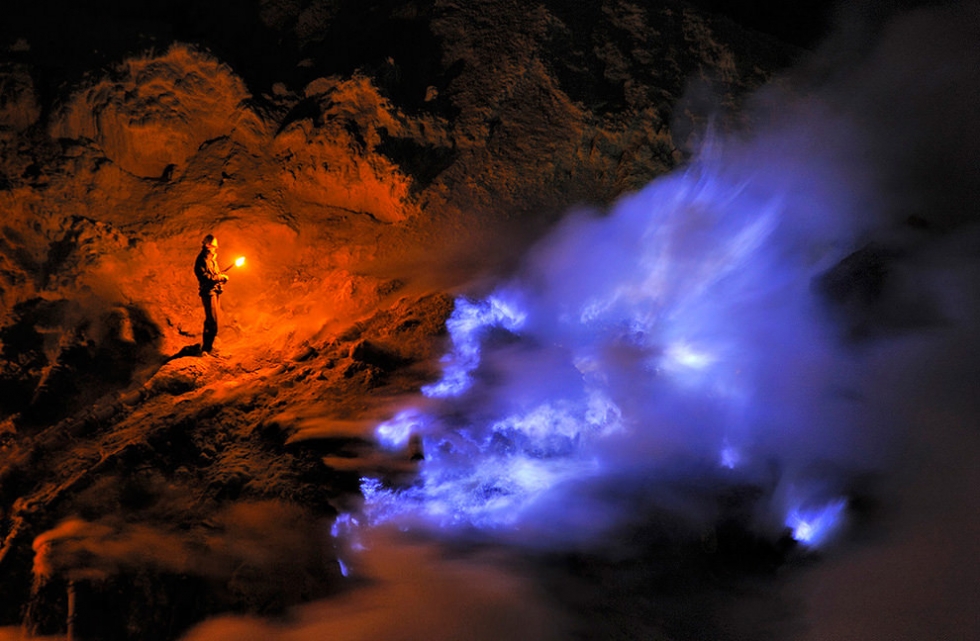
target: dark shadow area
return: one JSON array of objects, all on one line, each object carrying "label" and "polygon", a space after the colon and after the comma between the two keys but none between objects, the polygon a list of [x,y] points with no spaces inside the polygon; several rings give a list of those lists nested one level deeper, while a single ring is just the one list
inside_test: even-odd
[{"label": "dark shadow area", "polygon": [[[390,0],[340,4],[306,27],[297,24],[316,3],[302,1],[272,9],[254,2],[173,0],[161,3],[133,3],[126,0],[86,0],[70,3],[43,0],[6,6],[0,26],[0,61],[29,64],[43,113],[42,118],[84,78],[108,69],[129,56],[165,51],[175,40],[200,46],[231,66],[257,96],[270,92],[276,82],[298,91],[315,78],[333,75],[350,75],[359,70],[374,76],[383,92],[405,111],[447,112],[453,108],[444,91],[454,74],[443,69],[441,42],[432,33],[433,2],[407,3]],[[438,89],[438,97],[432,98],[429,87]]]},{"label": "dark shadow area", "polygon": [[[553,26],[547,35],[548,41],[547,59],[564,92],[573,100],[584,104],[598,115],[602,115],[622,110],[626,105],[623,82],[610,78],[605,72],[605,64],[599,57],[598,44],[619,35],[628,52],[633,46],[628,35],[611,33],[600,3],[571,3],[558,1],[547,3],[548,9],[562,22]],[[681,87],[675,86],[671,90],[674,94]]]},{"label": "dark shadow area", "polygon": [[[603,538],[603,545],[573,551],[544,554],[538,560],[537,577],[544,589],[575,615],[579,638],[622,640],[645,638],[681,641],[754,639],[758,641],[778,641],[793,622],[793,605],[779,600],[780,572],[808,562],[808,553],[793,540],[788,532],[776,538],[759,533],[752,525],[752,514],[765,494],[761,487],[740,485],[721,489],[716,495],[704,495],[705,488],[668,486],[660,489],[712,505],[717,517],[709,523],[692,522],[670,509],[638,510],[636,521]],[[778,624],[771,631],[753,621],[748,627],[754,636],[745,636],[747,630],[732,622],[732,608],[738,609],[745,622],[757,615],[745,611],[760,595],[764,595],[767,617]]]},{"label": "dark shadow area", "polygon": [[201,357],[203,353],[201,347],[200,343],[196,343],[192,344],[186,345],[173,355],[166,357],[166,361],[168,362],[176,359],[188,357]]},{"label": "dark shadow area", "polygon": [[323,123],[323,119],[321,109],[318,100],[314,97],[301,100],[286,114],[276,132],[276,136],[283,132],[287,127],[293,123],[305,120],[309,120],[313,123],[314,127],[320,127]]},{"label": "dark shadow area", "polygon": [[802,0],[792,3],[786,3],[779,0],[691,0],[691,4],[705,11],[726,16],[748,28],[775,36],[783,41],[805,48],[812,48],[824,37],[830,28],[834,3],[823,0]]},{"label": "dark shadow area", "polygon": [[199,577],[148,571],[126,573],[99,579],[77,579],[69,588],[69,581],[60,577],[52,578],[35,592],[25,615],[24,627],[35,635],[62,635],[68,628],[68,593],[72,590],[74,602],[73,633],[75,639],[139,639],[147,641],[164,641],[177,638],[190,627],[207,616],[228,609],[218,606],[208,581]]},{"label": "dark shadow area", "polygon": [[157,368],[162,361],[160,352],[162,333],[145,311],[136,304],[98,309],[87,308],[77,301],[34,298],[15,305],[13,322],[0,330],[3,362],[0,366],[0,416],[19,415],[16,422],[21,426],[41,427],[58,421],[109,393],[127,387],[148,368]]},{"label": "dark shadow area", "polygon": [[428,187],[440,174],[454,163],[458,155],[454,148],[438,146],[427,144],[423,145],[409,138],[401,138],[388,136],[386,132],[382,130],[382,142],[375,149],[397,165],[402,171],[413,178],[410,190],[414,194],[419,193]]},{"label": "dark shadow area", "polygon": [[[254,6],[233,0],[220,0],[204,3],[187,0],[171,0],[159,3],[135,3],[124,0],[84,0],[68,3],[51,0],[39,0],[5,7],[0,25],[0,58],[29,64],[43,109],[47,110],[88,75],[109,68],[129,56],[151,51],[163,52],[175,41],[189,42],[204,47],[234,68],[253,90],[266,91],[274,82],[283,80],[283,70],[295,69],[295,45],[262,23]],[[19,40],[26,44],[11,52],[8,48]]]},{"label": "dark shadow area", "polygon": [[852,253],[813,282],[813,288],[826,304],[837,326],[841,327],[845,338],[852,341],[877,338],[897,333],[939,326],[946,322],[936,298],[936,294],[915,279],[915,269],[910,267],[909,252],[875,243],[870,243]]},{"label": "dark shadow area", "polygon": [[[359,70],[371,76],[382,92],[407,113],[429,112],[452,117],[455,113],[445,90],[460,69],[452,66],[448,69],[443,67],[442,41],[431,31],[430,23],[439,14],[432,1],[406,3],[395,0],[373,0],[359,3],[341,3],[322,36],[301,49],[301,56],[313,62],[306,70],[307,79],[334,74],[348,76]],[[436,89],[436,98],[429,93],[429,86]]]},{"label": "dark shadow area", "polygon": [[785,42],[808,49],[816,46],[834,26],[835,14],[841,7],[871,15],[878,19],[889,16],[897,12],[944,4],[942,0],[879,0],[861,3],[836,2],[825,0],[802,0],[788,4],[779,0],[689,0],[692,5],[702,10],[725,16],[749,29],[772,35]]},{"label": "dark shadow area", "polygon": [[[542,54],[564,91],[572,100],[582,103],[598,115],[610,115],[644,107],[647,102],[655,107],[665,127],[673,119],[676,97],[683,95],[689,83],[700,75],[704,61],[684,16],[690,5],[678,2],[646,3],[615,8],[599,3],[572,3],[550,0],[544,4],[559,21],[551,24],[545,38],[548,45]],[[710,24],[711,31],[751,53],[745,58],[770,69],[786,68],[793,63],[796,55],[794,47],[757,33],[754,39],[747,38],[742,30],[720,15],[725,13],[721,6],[709,9],[719,15]],[[740,82],[759,82],[752,67],[739,68]],[[651,88],[643,95],[637,94],[637,87]],[[735,64],[744,64],[740,58]]]}]

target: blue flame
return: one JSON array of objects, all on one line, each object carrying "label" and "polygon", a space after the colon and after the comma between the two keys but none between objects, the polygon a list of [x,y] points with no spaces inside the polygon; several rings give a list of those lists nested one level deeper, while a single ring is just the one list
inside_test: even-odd
[{"label": "blue flame", "polygon": [[472,302],[466,299],[458,299],[453,313],[446,325],[451,337],[453,348],[452,352],[443,358],[444,369],[442,379],[435,384],[422,387],[422,394],[431,398],[443,398],[457,396],[466,391],[471,384],[470,374],[480,363],[481,341],[488,329],[498,326],[511,331],[518,330],[526,318],[526,314],[498,295],[494,295],[483,301]]},{"label": "blue flame", "polygon": [[719,459],[719,462],[721,466],[730,470],[733,470],[738,467],[742,460],[742,455],[738,450],[730,445],[726,445],[721,451]]},{"label": "blue flame", "polygon": [[[611,479],[647,478],[663,466],[710,461],[753,482],[764,459],[790,474],[806,451],[830,407],[820,392],[843,373],[828,356],[827,337],[815,319],[810,281],[842,255],[828,203],[823,226],[811,219],[822,204],[819,192],[797,190],[801,177],[779,165],[751,171],[706,162],[654,183],[620,203],[608,217],[573,216],[531,255],[522,275],[483,300],[459,298],[447,325],[451,343],[439,381],[422,388],[426,409],[408,408],[377,427],[377,439],[387,447],[402,448],[413,433],[423,437],[425,457],[414,485],[392,488],[374,478],[361,480],[368,518],[373,524],[392,520],[490,531],[511,530],[545,522],[558,531],[581,526],[555,505],[578,500],[585,484]],[[819,544],[843,508],[834,503],[821,514],[792,512],[794,536],[810,545]],[[598,508],[595,521],[614,519]]]},{"label": "blue flame", "polygon": [[406,445],[412,433],[420,432],[424,425],[425,416],[416,409],[407,409],[396,414],[393,418],[378,425],[375,429],[375,435],[380,443],[388,449],[399,449]]},{"label": "blue flame", "polygon": [[826,542],[836,533],[843,523],[847,501],[843,498],[839,498],[829,503],[816,507],[806,508],[798,507],[791,510],[787,515],[785,525],[791,529],[794,540],[809,547],[818,547]]}]

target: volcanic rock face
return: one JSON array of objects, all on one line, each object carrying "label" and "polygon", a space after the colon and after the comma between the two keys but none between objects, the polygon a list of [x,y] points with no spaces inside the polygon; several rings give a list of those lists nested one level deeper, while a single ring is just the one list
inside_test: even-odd
[{"label": "volcanic rock face", "polygon": [[[26,61],[0,67],[0,422],[0,570],[0,625],[26,621],[37,632],[56,632],[64,627],[66,586],[107,610],[109,623],[82,616],[79,627],[103,638],[171,639],[209,613],[232,609],[268,613],[334,590],[339,569],[318,535],[357,493],[358,465],[401,471],[404,462],[368,456],[367,427],[387,415],[396,397],[434,379],[443,322],[453,309],[447,292],[475,277],[506,270],[520,252],[571,204],[606,204],[678,164],[703,118],[696,90],[680,101],[692,77],[727,106],[767,78],[789,49],[746,40],[731,24],[718,27],[731,39],[719,38],[710,19],[678,4],[643,6],[625,2],[543,3],[530,10],[520,2],[371,3],[358,11],[340,3],[268,1],[250,18],[295,46],[286,84],[251,88],[228,62],[194,44],[175,43],[112,61],[111,70],[73,81],[56,102],[36,91],[32,74],[44,78],[43,50],[34,69],[23,45],[8,51]],[[185,357],[199,338],[202,315],[191,265],[206,233],[218,235],[221,266],[244,254],[224,293],[218,357]],[[360,44],[362,59],[331,58],[345,36]]]},{"label": "volcanic rock face", "polygon": [[[262,123],[241,105],[249,95],[244,85],[226,66],[215,60],[196,55],[190,49],[175,47],[162,57],[128,60],[113,73],[113,77],[106,78],[76,95],[68,107],[50,126],[50,136],[59,139],[89,139],[100,149],[108,160],[126,172],[140,178],[160,178],[166,169],[182,171],[204,142],[220,138],[253,140],[263,131]],[[236,136],[238,129],[245,130]]]},{"label": "volcanic rock face", "polygon": [[33,83],[28,69],[21,65],[6,65],[0,74],[0,121],[0,131],[5,133],[22,131],[37,121],[40,116],[40,110],[34,90]]},{"label": "volcanic rock face", "polygon": [[[577,201],[605,202],[671,167],[679,155],[665,126],[684,79],[696,73],[737,89],[762,81],[756,70],[739,75],[733,53],[715,41],[704,17],[666,7],[654,13],[621,3],[594,10],[587,32],[573,31],[586,16],[539,9],[528,16],[519,6],[474,4],[434,7],[390,18],[414,25],[430,18],[431,37],[442,44],[446,83],[416,115],[406,115],[378,89],[390,80],[364,76],[317,78],[295,93],[278,84],[271,94],[255,100],[228,65],[188,45],[174,45],[163,54],[122,60],[107,76],[88,81],[42,122],[27,67],[9,67],[3,85],[4,160],[3,313],[6,383],[31,396],[41,383],[43,368],[57,365],[60,352],[83,345],[90,359],[123,323],[128,343],[138,332],[140,350],[173,354],[200,330],[188,264],[203,233],[218,233],[224,256],[248,252],[249,268],[226,300],[226,338],[263,334],[263,344],[278,345],[293,329],[280,321],[290,317],[310,331],[329,321],[357,318],[392,287],[351,272],[383,253],[389,261],[432,262],[430,246],[442,245],[446,254],[471,263],[496,263],[466,256],[502,249],[483,233],[498,217],[519,214],[522,227],[537,227]],[[573,78],[573,59],[588,68],[603,67],[603,93],[623,93],[615,108]],[[4,395],[8,415],[25,409],[24,393]],[[674,70],[658,88],[653,85],[665,58]],[[267,2],[262,19],[288,10]]]}]

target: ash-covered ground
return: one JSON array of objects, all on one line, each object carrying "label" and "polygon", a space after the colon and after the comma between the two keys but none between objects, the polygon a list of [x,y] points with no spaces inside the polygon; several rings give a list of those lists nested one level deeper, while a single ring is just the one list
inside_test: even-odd
[{"label": "ash-covered ground", "polygon": [[[980,11],[975,2],[838,11],[807,5],[810,27],[677,2],[344,2],[262,0],[254,4],[173,2],[139,9],[120,3],[34,3],[9,12],[0,40],[0,638],[185,639],[687,639],[968,638],[978,633],[978,377],[977,128]],[[215,356],[197,355],[203,316],[191,265],[206,233],[219,237],[219,264],[247,259],[229,272]],[[464,310],[512,296],[523,307],[495,312],[474,325],[479,354],[458,333]],[[804,509],[828,505],[841,517],[824,547]],[[408,411],[417,441],[388,443],[375,431]],[[429,393],[455,367],[475,382],[453,399]],[[513,479],[481,473],[485,461],[506,462]],[[526,428],[521,419],[557,407],[563,412]]]}]

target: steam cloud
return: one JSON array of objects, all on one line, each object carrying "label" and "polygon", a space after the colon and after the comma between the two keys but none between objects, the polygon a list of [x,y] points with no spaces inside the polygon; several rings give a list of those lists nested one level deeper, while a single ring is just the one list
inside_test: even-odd
[{"label": "steam cloud", "polygon": [[216,618],[197,626],[184,637],[184,641],[220,641],[238,639],[286,640],[340,638],[352,641],[382,639],[402,640],[429,639],[436,641],[459,639],[488,640],[511,638],[550,640],[568,638],[568,627],[559,613],[543,604],[543,599],[532,586],[500,567],[502,559],[489,552],[479,558],[445,559],[434,546],[390,538],[379,531],[370,534],[371,554],[364,557],[366,565],[360,570],[373,581],[357,591],[298,608],[288,623],[262,621],[257,619],[231,616]]}]

